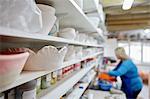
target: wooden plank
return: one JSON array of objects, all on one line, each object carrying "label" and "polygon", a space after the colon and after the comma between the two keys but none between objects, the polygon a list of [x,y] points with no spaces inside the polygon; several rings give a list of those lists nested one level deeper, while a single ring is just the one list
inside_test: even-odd
[{"label": "wooden plank", "polygon": [[122,6],[109,7],[105,8],[104,9],[105,13],[113,15],[118,14],[125,14],[138,13],[144,13],[142,12],[146,13],[150,13],[150,5],[146,5],[144,6],[135,6],[128,10],[124,10],[123,11]]},{"label": "wooden plank", "polygon": [[137,24],[135,25],[114,25],[116,26],[112,25],[107,27],[108,30],[112,32],[119,31],[133,30],[138,29],[145,29],[150,28],[150,26],[146,25],[143,25]]},{"label": "wooden plank", "polygon": [[[104,7],[113,6],[122,5],[123,4],[123,0],[115,0],[115,3],[114,0],[100,0],[100,1],[103,5]],[[147,0],[134,0],[134,4],[145,3],[147,3],[145,2],[149,0]]]},{"label": "wooden plank", "polygon": [[106,24],[109,25],[115,25],[126,24],[130,24],[128,25],[133,24],[148,24],[149,21],[150,23],[150,18],[148,19],[144,19],[140,20],[136,19],[128,20],[121,20],[111,21],[107,21]]},{"label": "wooden plank", "polygon": [[138,14],[130,14],[116,15],[107,15],[106,20],[107,21],[111,21],[116,20],[114,21],[119,20],[125,20],[130,19],[128,20],[135,19],[140,19],[138,20],[143,19],[150,18],[150,13],[146,13],[140,14],[142,13]]},{"label": "wooden plank", "polygon": [[112,26],[125,25],[138,25],[136,24],[141,25],[148,25],[150,21],[148,22],[126,22],[120,23],[122,22],[118,23],[106,23],[107,26],[111,26],[114,25]]}]

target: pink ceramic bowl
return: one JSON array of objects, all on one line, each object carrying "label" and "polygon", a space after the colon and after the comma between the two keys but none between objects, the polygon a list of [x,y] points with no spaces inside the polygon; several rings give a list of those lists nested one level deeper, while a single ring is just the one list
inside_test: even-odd
[{"label": "pink ceramic bowl", "polygon": [[5,86],[11,83],[17,79],[17,78],[20,74],[25,64],[25,62],[26,62],[29,55],[29,53],[27,52],[6,52],[4,53],[0,53],[0,87],[3,86]]}]

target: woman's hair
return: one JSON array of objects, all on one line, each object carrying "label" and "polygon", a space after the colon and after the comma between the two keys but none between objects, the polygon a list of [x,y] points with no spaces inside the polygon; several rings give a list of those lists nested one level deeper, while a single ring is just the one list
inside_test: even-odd
[{"label": "woman's hair", "polygon": [[123,47],[117,47],[115,50],[116,55],[120,57],[119,58],[122,60],[125,60],[129,58],[126,53]]}]

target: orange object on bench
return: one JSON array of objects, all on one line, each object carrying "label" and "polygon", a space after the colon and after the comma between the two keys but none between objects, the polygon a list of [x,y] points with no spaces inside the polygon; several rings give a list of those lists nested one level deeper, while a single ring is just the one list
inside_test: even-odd
[{"label": "orange object on bench", "polygon": [[108,73],[102,73],[98,75],[98,78],[102,80],[111,81],[109,82],[116,81],[116,78],[107,74]]}]

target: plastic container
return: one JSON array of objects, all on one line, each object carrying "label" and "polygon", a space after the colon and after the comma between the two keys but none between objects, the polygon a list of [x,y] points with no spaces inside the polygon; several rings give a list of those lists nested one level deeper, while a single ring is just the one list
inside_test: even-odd
[{"label": "plastic container", "polygon": [[8,99],[15,99],[15,89],[12,89],[5,92],[5,97],[3,98]]},{"label": "plastic container", "polygon": [[58,81],[62,79],[63,75],[63,73],[61,72],[63,72],[61,68],[59,71],[58,69],[57,78]]},{"label": "plastic container", "polygon": [[99,81],[98,86],[99,84],[99,88],[105,91],[109,91],[112,87],[112,84],[108,83],[106,83]]},{"label": "plastic container", "polygon": [[41,78],[39,78],[37,79],[36,88],[36,94],[39,94],[41,91]]},{"label": "plastic container", "polygon": [[83,60],[81,63],[82,68],[86,68],[87,66],[87,60]]},{"label": "plastic container", "polygon": [[2,93],[0,93],[0,99],[4,99],[4,94]]},{"label": "plastic container", "polygon": [[16,80],[19,76],[22,70],[27,59],[29,55],[29,53],[27,52],[0,52],[0,87],[5,86],[11,83]]},{"label": "plastic container", "polygon": [[41,79],[41,89],[46,89],[48,87],[46,79],[46,75],[44,76],[42,76]]},{"label": "plastic container", "polygon": [[51,72],[50,74],[46,75],[46,83],[49,88],[51,85]]},{"label": "plastic container", "polygon": [[51,79],[51,85],[53,85],[57,83],[57,71],[53,71],[55,72],[52,72]]},{"label": "plastic container", "polygon": [[17,86],[15,93],[16,91],[15,99],[36,99],[36,82],[37,84],[36,80],[32,80],[32,81],[26,83],[18,87]]}]

